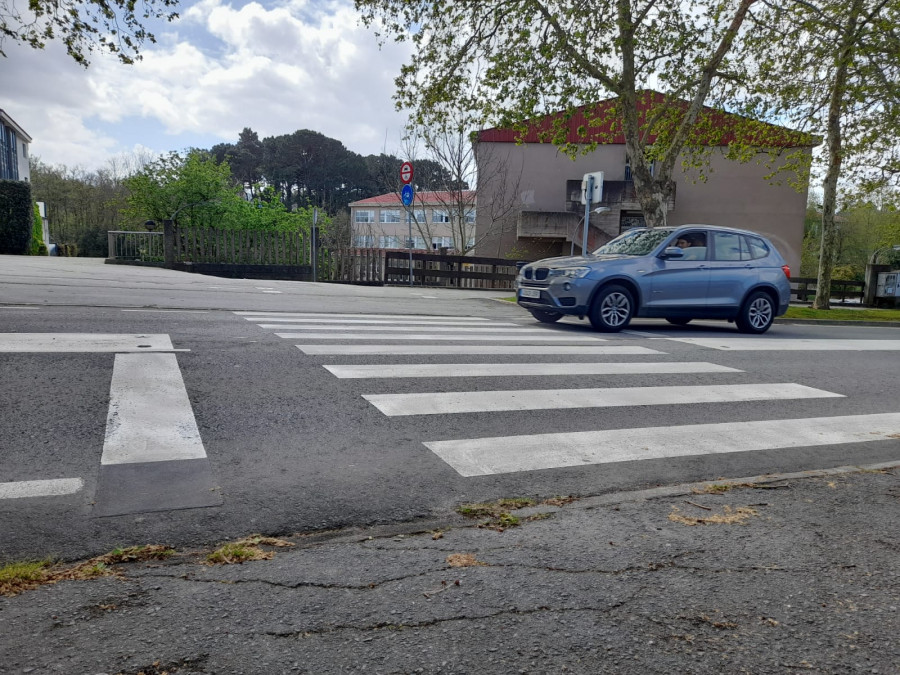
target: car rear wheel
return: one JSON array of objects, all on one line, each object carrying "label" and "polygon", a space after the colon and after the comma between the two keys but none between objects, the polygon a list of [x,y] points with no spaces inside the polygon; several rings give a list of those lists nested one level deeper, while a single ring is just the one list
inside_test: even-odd
[{"label": "car rear wheel", "polygon": [[743,333],[761,334],[767,331],[773,323],[775,316],[775,305],[770,295],[762,291],[758,291],[748,296],[735,320],[738,330]]},{"label": "car rear wheel", "polygon": [[618,332],[627,326],[634,312],[634,301],[629,290],[619,285],[610,285],[600,290],[592,303],[589,315],[590,322],[595,329],[602,332]]},{"label": "car rear wheel", "polygon": [[671,317],[667,317],[666,320],[668,323],[678,326],[683,326],[688,324],[693,318]]},{"label": "car rear wheel", "polygon": [[560,313],[540,310],[529,310],[533,317],[540,322],[545,323],[554,323],[560,320],[564,316]]}]

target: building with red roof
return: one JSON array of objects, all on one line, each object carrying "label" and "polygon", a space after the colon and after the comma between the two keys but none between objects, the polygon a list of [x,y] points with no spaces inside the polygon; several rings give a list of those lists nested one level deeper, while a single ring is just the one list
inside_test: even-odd
[{"label": "building with red roof", "polygon": [[[483,129],[477,133],[478,184],[477,255],[496,257],[512,256],[525,260],[580,252],[584,206],[580,201],[584,174],[603,172],[603,195],[589,219],[589,251],[628,229],[645,223],[636,195],[615,98],[600,103],[527,121],[512,128]],[[674,188],[667,205],[667,224],[676,225],[699,223],[735,227],[758,232],[771,239],[794,270],[799,268],[808,190],[791,187],[788,174],[770,178],[774,167],[787,164],[789,158],[808,158],[819,139],[802,133],[711,108],[704,108],[688,144],[707,158],[704,168],[693,166],[687,154],[675,164],[691,167],[673,174]],[[654,91],[639,97],[638,112],[642,123],[662,106],[676,113],[686,102],[668,99]],[[729,159],[727,153],[735,144],[751,149],[749,162]],[[574,160],[557,146],[562,140],[580,149]],[[648,134],[648,146],[657,139]],[[665,124],[655,128],[665,134]]]}]

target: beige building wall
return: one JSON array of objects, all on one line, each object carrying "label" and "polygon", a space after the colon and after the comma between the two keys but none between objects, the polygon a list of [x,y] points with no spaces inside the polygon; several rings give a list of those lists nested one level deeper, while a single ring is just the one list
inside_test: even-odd
[{"label": "beige building wall", "polygon": [[[528,259],[570,253],[570,241],[561,241],[559,237],[537,238],[518,238],[517,233],[518,212],[565,212],[567,205],[567,181],[580,180],[586,172],[604,171],[604,181],[624,181],[626,161],[624,145],[603,145],[587,155],[579,155],[573,160],[550,144],[482,143],[478,151],[478,255],[506,257],[513,252],[517,258]],[[735,227],[757,232],[769,237],[783,255],[795,275],[799,269],[807,195],[806,190],[798,192],[786,184],[774,185],[764,177],[772,171],[765,165],[768,155],[760,155],[760,163],[753,161],[743,164],[727,160],[717,151],[712,154],[706,182],[698,182],[696,171],[675,173],[676,193],[673,209],[669,211],[669,223],[675,225],[698,223]],[[619,233],[618,210],[591,216],[591,225],[613,236]],[[516,202],[516,212],[501,220],[491,220],[488,203],[511,198]],[[505,171],[507,178],[503,187],[491,183],[489,177]],[[574,229],[583,213],[576,212],[570,218]]]}]

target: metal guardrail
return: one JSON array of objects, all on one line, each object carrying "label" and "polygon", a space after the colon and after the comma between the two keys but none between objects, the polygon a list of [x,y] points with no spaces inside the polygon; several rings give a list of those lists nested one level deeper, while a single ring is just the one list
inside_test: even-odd
[{"label": "metal guardrail", "polygon": [[164,262],[164,233],[157,232],[108,231],[108,255],[110,259],[142,261],[147,262]]}]

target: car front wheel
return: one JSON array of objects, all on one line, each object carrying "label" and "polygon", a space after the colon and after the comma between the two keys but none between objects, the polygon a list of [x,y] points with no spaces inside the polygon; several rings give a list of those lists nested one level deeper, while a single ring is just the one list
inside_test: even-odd
[{"label": "car front wheel", "polygon": [[761,334],[767,331],[773,323],[775,316],[775,305],[770,295],[762,291],[757,291],[748,297],[735,320],[738,330],[743,333]]},{"label": "car front wheel", "polygon": [[545,323],[554,323],[560,320],[564,316],[560,313],[540,310],[529,310],[533,317],[540,322]]},{"label": "car front wheel", "polygon": [[595,329],[602,332],[618,332],[627,326],[634,312],[634,300],[629,290],[619,285],[610,285],[600,290],[592,303],[589,315],[590,322]]}]

